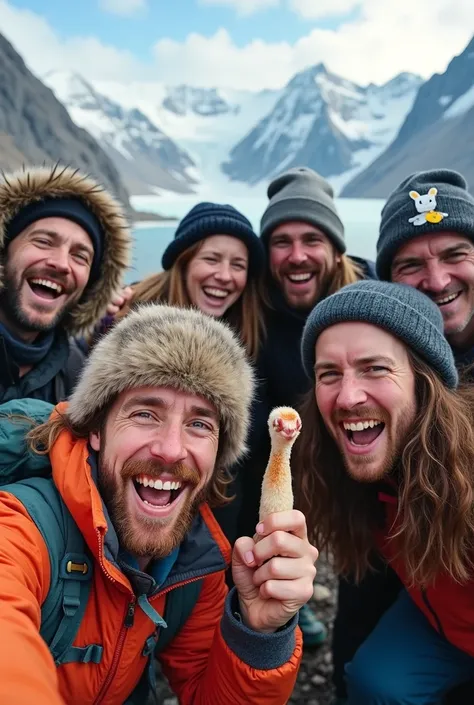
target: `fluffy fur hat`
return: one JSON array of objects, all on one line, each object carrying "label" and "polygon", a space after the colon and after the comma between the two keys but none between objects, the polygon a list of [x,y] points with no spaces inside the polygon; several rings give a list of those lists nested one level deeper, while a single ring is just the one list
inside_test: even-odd
[{"label": "fluffy fur hat", "polygon": [[77,198],[96,216],[104,232],[102,263],[100,274],[95,283],[86,289],[81,299],[66,317],[63,325],[70,334],[77,335],[87,332],[103,315],[113,294],[122,284],[122,278],[129,264],[131,249],[131,234],[122,205],[108,193],[104,187],[90,177],[71,167],[58,165],[50,167],[27,167],[11,174],[4,174],[0,187],[0,290],[3,286],[3,266],[5,261],[6,233],[8,223],[24,208],[35,202],[39,202],[46,198]]},{"label": "fluffy fur hat", "polygon": [[95,416],[124,390],[146,386],[167,386],[204,397],[216,407],[220,420],[220,436],[218,462],[226,467],[234,463],[245,451],[245,444],[250,418],[250,408],[254,387],[254,374],[243,347],[235,335],[227,325],[197,311],[158,304],[150,304],[141,306],[124,318],[100,340],[88,358],[80,379],[70,399],[67,414],[73,425],[87,427]]}]

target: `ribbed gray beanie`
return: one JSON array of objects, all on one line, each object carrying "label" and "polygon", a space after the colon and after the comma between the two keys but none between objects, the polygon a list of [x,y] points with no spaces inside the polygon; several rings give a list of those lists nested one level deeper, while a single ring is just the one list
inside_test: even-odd
[{"label": "ribbed gray beanie", "polygon": [[456,171],[445,169],[440,169],[414,173],[408,177],[390,194],[382,212],[377,251],[376,267],[379,278],[389,281],[391,277],[391,264],[394,256],[401,246],[420,235],[446,231],[456,232],[474,240],[474,198],[467,190],[468,186],[463,176]]},{"label": "ribbed gray beanie", "polygon": [[316,172],[306,167],[296,167],[285,172],[272,181],[268,187],[267,192],[269,203],[261,219],[260,236],[266,247],[271,234],[280,224],[292,221],[307,222],[321,229],[330,239],[339,252],[344,253],[346,249],[344,238],[344,227],[336,209],[333,190],[330,184]]},{"label": "ribbed gray beanie", "polygon": [[442,316],[437,306],[424,294],[410,286],[379,281],[364,280],[345,287],[317,304],[307,319],[302,338],[301,350],[304,369],[308,377],[314,381],[315,349],[316,341],[323,330],[338,323],[352,321],[359,321],[373,324],[387,331],[404,342],[433,368],[447,387],[454,388],[458,386],[458,375],[452,351],[443,333],[444,326]]}]

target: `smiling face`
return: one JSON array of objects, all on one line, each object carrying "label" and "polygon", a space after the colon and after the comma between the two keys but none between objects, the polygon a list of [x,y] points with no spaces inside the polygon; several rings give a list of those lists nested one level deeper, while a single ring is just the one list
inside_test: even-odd
[{"label": "smiling face", "polygon": [[90,441],[93,448],[99,452],[99,490],[109,512],[122,548],[137,557],[143,566],[151,559],[166,556],[181,543],[190,526],[200,504],[205,501],[206,491],[213,474],[218,449],[219,425],[216,410],[208,401],[198,396],[168,388],[154,388],[130,389],[119,395],[109,413],[102,433],[91,434]]},{"label": "smiling face", "polygon": [[82,227],[72,221],[62,218],[51,217],[38,220],[23,231],[8,245],[4,275],[5,287],[2,295],[0,317],[21,337],[34,338],[36,334],[54,328],[60,321],[68,310],[79,300],[88,282],[94,252],[91,239]]},{"label": "smiling face", "polygon": [[412,240],[399,250],[393,260],[391,271],[392,281],[413,286],[427,295],[438,305],[443,317],[445,334],[453,345],[461,347],[473,345],[474,339],[474,244],[467,237],[451,232],[444,232],[435,234],[423,235]]},{"label": "smiling face", "polygon": [[325,234],[318,228],[310,224],[299,222],[289,222],[278,226],[271,235],[269,246],[270,268],[272,276],[280,287],[288,304],[293,308],[309,310],[324,296],[334,275],[337,264],[340,260],[340,256]]},{"label": "smiling face", "polygon": [[191,302],[204,313],[220,318],[241,296],[247,283],[248,265],[248,250],[244,243],[235,237],[224,235],[215,235],[206,238],[187,266],[186,277],[186,288]]},{"label": "smiling face", "polygon": [[395,463],[400,457],[407,434],[416,412],[415,385],[414,375],[405,345],[388,332],[369,324],[360,322],[347,322],[332,326],[323,331],[316,342],[316,402],[327,429],[334,439],[340,451],[349,475],[356,480],[363,482],[376,481],[391,471]]}]

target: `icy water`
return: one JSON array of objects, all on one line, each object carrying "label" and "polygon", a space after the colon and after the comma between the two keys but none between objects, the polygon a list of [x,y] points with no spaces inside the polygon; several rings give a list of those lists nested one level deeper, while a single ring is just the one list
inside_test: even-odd
[{"label": "icy water", "polygon": [[[371,259],[375,259],[375,250],[381,211],[384,201],[380,200],[346,199],[339,199],[336,204],[345,226],[347,247],[347,253]],[[178,222],[167,222],[162,224],[152,223],[140,223],[134,231],[134,241],[133,266],[127,277],[129,283],[161,270],[161,256],[166,246],[173,237]],[[169,200],[153,197],[134,197],[133,202],[134,208],[182,218],[196,202],[196,198],[184,198]],[[261,215],[267,203],[262,199],[236,198],[229,201],[249,218],[257,232]]]}]

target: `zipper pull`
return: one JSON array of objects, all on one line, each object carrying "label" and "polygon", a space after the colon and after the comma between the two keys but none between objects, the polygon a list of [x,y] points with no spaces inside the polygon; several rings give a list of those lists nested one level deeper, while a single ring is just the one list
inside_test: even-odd
[{"label": "zipper pull", "polygon": [[132,627],[134,623],[135,603],[136,602],[130,602],[129,604],[124,622],[124,626],[128,628]]}]

